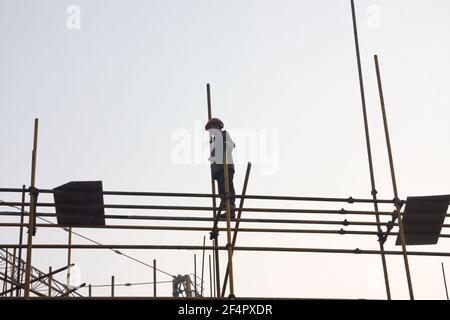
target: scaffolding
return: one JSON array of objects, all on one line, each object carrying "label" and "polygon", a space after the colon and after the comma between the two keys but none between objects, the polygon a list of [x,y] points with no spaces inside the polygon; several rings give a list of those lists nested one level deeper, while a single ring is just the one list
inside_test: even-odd
[{"label": "scaffolding", "polygon": [[[75,224],[37,223],[37,218],[58,218],[57,203],[37,201],[40,194],[54,195],[65,191],[54,189],[37,189],[35,184],[38,138],[38,119],[35,118],[30,187],[17,188],[0,188],[0,193],[21,194],[21,202],[1,201],[0,207],[15,207],[21,211],[1,211],[0,216],[20,218],[20,222],[0,223],[1,228],[19,228],[19,243],[0,243],[0,268],[6,269],[2,274],[3,288],[0,297],[22,297],[26,299],[33,294],[38,297],[48,296],[81,297],[77,292],[79,288],[71,288],[52,279],[52,275],[71,267],[71,250],[112,250],[120,254],[120,249],[163,250],[203,250],[201,281],[198,285],[196,270],[193,283],[189,275],[172,276],[174,296],[202,297],[204,284],[204,251],[211,251],[213,260],[209,259],[211,298],[239,298],[234,286],[233,253],[237,251],[256,252],[291,252],[372,255],[380,255],[387,299],[392,299],[386,256],[391,255],[402,256],[410,300],[414,299],[413,283],[408,260],[408,256],[432,256],[449,257],[449,252],[408,251],[407,246],[414,237],[450,238],[450,233],[440,233],[441,228],[450,228],[450,224],[436,223],[437,230],[430,231],[418,223],[413,231],[404,221],[408,216],[402,209],[405,204],[412,204],[411,199],[400,199],[398,193],[378,56],[374,55],[374,61],[393,191],[393,199],[378,199],[373,164],[360,54],[354,0],[351,5],[358,74],[370,179],[370,198],[261,195],[247,195],[247,189],[251,168],[251,162],[247,166],[242,192],[234,197],[240,200],[234,225],[231,217],[230,197],[228,188],[227,159],[224,151],[224,162],[226,227],[219,227],[219,209],[216,204],[217,196],[214,180],[211,176],[211,193],[191,193],[85,190],[71,191],[80,197],[94,193],[103,196],[124,196],[142,199],[159,198],[208,199],[212,201],[212,206],[151,205],[133,204],[107,204],[87,205],[80,203],[65,204],[64,208],[76,211],[116,209],[174,212],[212,212],[212,218],[194,215],[178,216],[171,215],[113,214],[102,214],[105,220],[167,221],[168,225],[96,224]],[[73,244],[71,240],[72,230],[82,228],[121,230],[162,230],[174,232],[209,232],[212,245],[198,245],[98,244]],[[265,246],[237,246],[238,233],[312,234],[323,235],[378,237],[379,250],[336,248],[277,247]],[[243,206],[246,199],[269,201],[303,203],[307,202],[356,205],[363,204],[373,205],[373,210],[323,209],[296,208],[249,207]],[[41,249],[62,249],[68,252],[68,266],[46,274],[32,267],[32,252]],[[37,229],[64,228],[69,234],[68,244],[34,244],[33,239]],[[243,213],[289,213],[307,215],[311,214],[324,216],[320,220],[279,218],[244,218]],[[397,236],[401,250],[385,250],[384,244],[389,236]],[[339,220],[329,217],[337,216],[370,216],[372,221]],[[241,227],[240,223],[277,224],[285,227],[258,228]],[[226,269],[222,281],[219,257],[220,250],[227,253]],[[211,87],[206,84],[208,119],[212,118],[211,103]],[[336,229],[291,228],[292,225],[337,226]],[[154,297],[157,297],[156,261],[154,261]],[[169,222],[187,221],[193,224],[188,226],[170,225]],[[381,211],[379,205],[393,205],[393,211]],[[225,245],[219,243],[220,231],[226,234]],[[422,200],[432,206],[438,201],[430,197]],[[367,227],[367,230],[345,230],[350,226]],[[212,222],[212,227],[197,226],[193,223]],[[36,288],[36,283],[47,288],[48,295]],[[54,208],[56,212],[40,212],[38,208]],[[111,278],[111,296],[114,296],[115,279]],[[24,227],[28,229],[26,242],[22,243]],[[22,261],[22,249],[26,252],[26,261]],[[441,215],[444,219],[450,216],[445,210]],[[89,297],[91,297],[91,286],[89,286]],[[29,193],[29,201],[24,200]],[[422,217],[430,216],[423,212]],[[86,218],[95,218],[87,214]]]}]

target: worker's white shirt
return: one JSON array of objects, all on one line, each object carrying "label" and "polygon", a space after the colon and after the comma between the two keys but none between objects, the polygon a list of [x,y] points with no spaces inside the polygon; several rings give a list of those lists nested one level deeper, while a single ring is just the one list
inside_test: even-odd
[{"label": "worker's white shirt", "polygon": [[210,164],[223,164],[223,147],[224,139],[225,137],[227,161],[227,164],[234,164],[232,155],[232,151],[235,147],[235,144],[228,132],[227,131],[225,136],[222,131],[218,129],[211,129],[207,131],[209,131],[211,135],[210,145],[211,155],[209,158]]}]

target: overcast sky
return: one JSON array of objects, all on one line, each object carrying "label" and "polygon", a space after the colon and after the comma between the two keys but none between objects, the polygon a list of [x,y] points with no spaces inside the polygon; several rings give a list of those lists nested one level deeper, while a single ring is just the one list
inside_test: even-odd
[{"label": "overcast sky", "polygon": [[[33,120],[39,117],[40,125],[36,182],[38,188],[53,188],[69,181],[102,180],[104,190],[210,192],[210,175],[207,159],[207,136],[203,129],[207,116],[205,83],[211,83],[213,116],[221,117],[236,143],[236,189],[240,194],[247,161],[253,162],[247,193],[256,194],[370,198],[370,185],[349,0],[290,1],[248,0],[125,1],[77,0],[0,0],[0,187],[29,186]],[[356,5],[376,182],[380,198],[393,198],[372,55],[379,55],[400,196],[450,194],[450,58],[450,3],[445,0],[356,0]],[[380,256],[296,253],[235,252],[234,261],[236,296],[344,298],[386,298]],[[117,283],[152,281],[152,269],[108,251],[73,251],[73,261],[79,267],[82,283],[108,284],[113,274]],[[379,249],[376,236],[302,235],[240,233],[237,245],[364,249]],[[103,244],[184,244],[201,245],[205,234],[190,232],[75,230]],[[409,257],[416,298],[445,299],[441,262],[450,270],[449,258]],[[193,273],[193,253],[197,253],[199,271],[202,251],[127,251],[130,255],[151,264],[157,258],[158,267],[174,275]],[[401,256],[387,257],[393,299],[409,298]],[[371,206],[360,205],[247,201],[249,207],[278,207],[371,210]],[[33,265],[44,270],[61,267],[68,261],[65,250],[34,250]],[[138,203],[210,206],[210,201],[182,199],[137,199],[108,197],[106,203]],[[247,213],[244,217],[290,217],[298,219],[358,220],[375,222],[374,217]],[[39,227],[35,243],[67,243],[67,232]],[[153,295],[151,286],[117,287],[116,295]],[[210,217],[209,212],[179,212],[135,211],[130,214],[195,216]],[[416,251],[450,251],[450,241],[442,238],[436,246],[407,247]],[[17,229],[1,228],[0,243],[18,243]],[[339,230],[342,226],[287,225],[291,228]],[[151,221],[108,220],[107,224],[129,224],[150,225]],[[171,284],[159,284],[158,294],[171,296]],[[242,223],[241,227],[284,227],[279,225]],[[386,244],[386,250],[399,250],[392,236]],[[1,193],[1,200],[19,200],[21,196]],[[94,295],[109,294],[108,289],[94,288]],[[209,296],[209,269],[205,267],[206,287]],[[108,214],[131,213],[124,210],[107,210]],[[376,230],[372,227],[344,228],[348,230]],[[224,251],[221,257],[222,275],[227,257]],[[172,280],[168,276],[158,273],[158,281]],[[18,220],[0,216],[2,223]],[[222,246],[227,238],[224,232],[219,238]],[[40,201],[53,201],[42,194]],[[87,242],[74,236],[74,243]],[[392,211],[390,204],[380,210]],[[194,225],[186,222],[173,225]]]}]

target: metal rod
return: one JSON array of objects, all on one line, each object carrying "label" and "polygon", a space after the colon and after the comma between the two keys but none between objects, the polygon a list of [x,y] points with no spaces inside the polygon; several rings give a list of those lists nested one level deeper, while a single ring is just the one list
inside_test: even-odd
[{"label": "metal rod", "polygon": [[50,265],[49,269],[48,284],[48,296],[51,297],[52,295],[52,268]]},{"label": "metal rod", "polygon": [[[12,271],[11,269],[11,279],[15,279],[15,275],[16,259],[16,253],[17,249],[15,247],[13,250]],[[10,293],[11,298],[13,295],[13,289]],[[11,289],[13,287],[12,283],[11,285]],[[18,267],[19,269],[20,267],[20,263]]]},{"label": "metal rod", "polygon": [[[24,214],[25,208],[24,210],[25,196],[25,190],[26,186],[24,184],[22,187],[22,192],[20,217],[20,221],[19,240],[19,245],[22,245],[23,241],[23,236],[24,218]],[[17,282],[21,284],[22,273],[22,269],[21,265],[22,261],[22,248],[19,248],[18,259],[18,267],[19,265],[17,272]],[[19,287],[16,292],[16,296],[19,297],[21,293],[21,288]]]},{"label": "metal rod", "polygon": [[153,262],[153,291],[154,297],[157,297],[157,277],[156,273],[157,269],[156,264],[156,259],[154,259]]},{"label": "metal rod", "polygon": [[[8,279],[8,266],[9,250],[7,249],[4,251],[6,252],[5,259],[5,265],[4,274],[6,279]],[[7,291],[7,287],[9,282],[5,281],[3,281],[3,284],[2,291],[5,292]]]},{"label": "metal rod", "polygon": [[26,266],[25,275],[25,283],[24,296],[26,299],[29,298],[30,290],[31,272],[32,264],[32,241],[34,230],[34,222],[36,209],[37,195],[34,189],[35,187],[36,165],[37,151],[38,129],[38,120],[36,117],[34,124],[34,136],[32,156],[31,174],[30,195],[30,207],[28,231],[27,252]]},{"label": "metal rod", "polygon": [[[239,228],[239,232],[266,233],[295,233],[318,234],[356,235],[378,235],[378,231],[364,231],[360,230],[356,231],[342,229],[338,230],[312,229],[297,229],[279,228],[281,229],[273,228]],[[147,230],[183,231],[204,232],[210,231],[210,227],[194,227],[172,226],[148,226],[126,225],[106,225],[97,227],[89,226],[75,226],[78,228],[87,228],[104,229]],[[37,224],[38,227],[43,228],[52,228],[65,227],[61,225],[51,224]],[[0,223],[0,227],[16,227],[20,224],[10,223]],[[411,232],[411,234],[423,235],[432,234],[428,232]],[[450,234],[440,234],[439,238],[450,238]],[[226,231],[226,228],[218,228],[219,231]],[[395,231],[392,235],[399,235]]]},{"label": "metal rod", "polygon": [[[355,249],[338,249],[316,248],[277,247],[235,247],[234,250],[245,251],[292,252],[328,253],[359,254],[380,254],[380,250],[365,250],[357,248]],[[72,244],[72,249],[82,250],[83,249],[116,249],[163,250],[202,250],[203,246],[193,245],[119,245],[115,244],[101,245],[90,245]],[[34,244],[32,249],[67,249],[68,245],[66,244]],[[450,252],[435,252],[411,251],[408,255],[425,256],[450,256]],[[204,250],[228,250],[226,246],[221,246],[217,247],[211,246],[207,246]],[[18,248],[18,244],[0,244],[0,247],[5,248]],[[402,255],[402,251],[385,251],[385,254],[390,255]]]},{"label": "metal rod", "polygon": [[[137,230],[160,230],[183,231],[207,231],[211,229],[207,227],[194,227],[172,226],[150,226],[128,225],[112,225],[94,226],[78,225],[73,227],[85,229],[114,229]],[[274,223],[299,224],[337,225],[350,226],[376,226],[376,223],[353,221],[327,221],[305,220],[294,220],[264,219],[236,219],[237,221],[244,222]],[[301,231],[296,231],[296,229],[257,228],[242,228],[238,231],[249,232],[299,232],[304,233]],[[43,228],[64,228],[64,226],[55,224],[37,224],[36,226]],[[169,220],[204,221],[211,221],[211,219],[200,220],[198,219],[186,217],[179,217],[183,219],[166,219]],[[0,227],[18,227],[21,225],[17,223],[0,223]],[[410,234],[423,234],[421,235],[434,234],[429,232],[423,232],[415,231]],[[349,232],[350,235],[352,231],[340,230],[335,232],[343,234]],[[445,238],[449,236],[448,234],[441,234],[437,236]],[[377,235],[378,233],[369,232],[368,235]],[[226,231],[226,228],[218,228],[219,231]],[[444,225],[444,228],[449,228],[449,225]],[[389,233],[393,235],[398,235],[398,233]],[[162,218],[154,220],[167,220]],[[335,231],[330,230],[332,234]],[[394,224],[394,226],[398,226],[398,224]]]},{"label": "metal rod", "polygon": [[115,293],[114,291],[115,287],[115,277],[113,274],[111,277],[111,297],[114,297]]},{"label": "metal rod", "polygon": [[[209,195],[213,197],[212,198],[213,210],[212,208],[213,216],[213,222],[216,218],[217,213],[216,204],[216,191],[215,184],[212,172],[212,169],[211,171],[211,183],[212,195]],[[215,268],[216,282],[217,288],[220,288],[220,272],[219,257],[219,253],[216,249],[214,253],[215,257]],[[212,116],[211,98],[210,85],[208,82],[206,86],[207,92],[207,102],[208,116],[208,120],[210,120]],[[215,247],[219,246],[219,242],[218,237],[214,237],[213,242]],[[210,133],[210,135],[210,144],[212,137]]]},{"label": "metal rod", "polygon": [[197,266],[196,261],[196,254],[194,254],[194,296],[198,296],[197,291],[197,271],[196,264]]},{"label": "metal rod", "polygon": [[[312,209],[275,208],[253,208],[249,207],[247,208],[242,208],[242,212],[275,213],[296,213],[319,214],[342,215],[375,215],[375,211],[349,210],[342,209],[338,210]],[[148,209],[163,210],[204,211],[208,211],[219,208],[198,206],[163,206],[151,205],[143,206],[141,205],[132,207],[127,205],[106,205],[105,208],[120,209]],[[13,207],[20,204],[19,202],[0,202],[0,206],[11,206]],[[379,216],[392,216],[394,212],[386,211],[380,211]],[[38,203],[37,206],[44,207],[54,207],[54,203]],[[422,215],[418,214],[417,213],[416,217],[428,217],[427,213]],[[72,206],[72,208],[81,209],[86,207],[78,206]],[[37,217],[42,213],[36,213]],[[448,213],[444,216],[450,217]],[[28,206],[30,204],[26,203],[24,204]],[[0,212],[1,215],[5,212]],[[54,213],[51,214],[56,217]],[[16,215],[19,216],[18,212]]]},{"label": "metal rod", "polygon": [[414,296],[412,283],[408,259],[406,246],[406,242],[400,209],[397,185],[395,175],[395,171],[389,132],[386,113],[385,106],[384,97],[381,79],[379,64],[377,54],[374,57],[380,101],[381,108],[382,112],[386,143],[388,153],[391,176],[392,184],[394,195],[395,205],[398,222],[400,238],[402,247],[403,257],[410,298],[412,300],[414,300]]},{"label": "metal rod", "polygon": [[88,296],[91,297],[92,297],[92,286],[93,285],[89,284],[88,289]]},{"label": "metal rod", "polygon": [[213,297],[213,289],[212,285],[213,287],[212,281],[213,283],[212,278],[212,272],[211,259],[211,255],[208,255],[209,261],[209,266],[210,282],[209,280],[210,284],[210,297]]},{"label": "metal rod", "polygon": [[[361,62],[359,45],[357,27],[355,9],[353,0],[351,0],[351,5],[353,25],[356,52],[360,91],[363,115],[365,133],[367,153],[369,168],[371,184],[371,192],[375,211],[376,221],[378,225],[378,231],[381,237],[382,232],[381,228],[379,224],[380,220],[378,212],[377,193],[375,183],[374,170],[373,165],[369,131],[365,97]],[[378,240],[380,249],[381,255],[382,264],[384,276],[387,299],[391,301],[391,295],[390,290],[388,273],[386,261],[384,253],[384,244]]]},{"label": "metal rod", "polygon": [[[212,195],[213,211],[213,220],[217,219],[216,218],[217,213],[216,202],[216,185],[214,182],[214,178],[211,170],[211,185]],[[216,284],[217,288],[220,288],[220,274],[219,255],[219,251],[216,250],[214,253],[216,263],[215,264]],[[208,108],[208,120],[210,120],[212,116],[211,105],[211,87],[209,83],[207,83],[206,86],[206,96]],[[215,247],[219,246],[219,241],[218,237],[217,237],[213,239],[214,245]],[[209,138],[210,144],[212,138],[210,133]]]},{"label": "metal rod", "polygon": [[[234,231],[232,242],[232,247],[236,246],[237,234],[239,228],[241,216],[245,198],[241,198],[240,201],[238,212],[237,219],[235,226]],[[244,196],[246,193],[247,187],[251,168],[251,164],[249,161],[247,165],[246,171],[243,188],[242,193]],[[229,270],[227,266],[223,283],[224,283],[221,295],[221,297],[224,297],[227,284],[228,277],[229,275]]]},{"label": "metal rod", "polygon": [[[200,295],[203,296],[204,296],[203,291],[204,287],[203,282],[204,284],[204,271],[205,253],[205,249],[203,249],[202,252],[202,264],[201,281],[201,291]],[[207,236],[204,236],[203,241],[203,247],[205,247],[206,237]]]},{"label": "metal rod", "polygon": [[223,160],[224,176],[226,200],[225,204],[226,212],[226,222],[227,232],[226,230],[227,238],[227,247],[228,259],[227,268],[229,271],[229,298],[235,298],[234,289],[233,264],[233,251],[231,231],[231,210],[229,186],[228,168],[227,149],[227,142],[225,137],[223,144]]},{"label": "metal rod", "polygon": [[[245,197],[246,199],[263,200],[277,200],[317,202],[343,202],[351,204],[356,203],[373,203],[373,199],[360,198],[346,197],[348,198],[334,197],[319,197],[297,196],[288,196],[266,195],[242,195],[236,194],[234,198],[240,198]],[[104,195],[133,196],[143,196],[166,197],[182,197],[205,198],[216,198],[219,196],[206,193],[184,193],[162,192],[145,192],[123,191],[103,191],[99,193]],[[18,188],[0,188],[0,192],[22,192],[22,189]],[[377,199],[377,203],[390,204],[394,204],[396,200],[386,199]],[[39,193],[44,194],[44,193],[53,194],[55,190],[49,189],[39,189]],[[92,193],[93,191],[71,191],[71,193]],[[422,201],[438,201],[440,200],[429,199],[428,199]],[[100,191],[95,191],[96,194]],[[29,189],[25,190],[29,192]]]},{"label": "metal rod", "polygon": [[[214,250],[213,257],[213,277],[215,280],[216,269],[215,265],[216,263],[215,256],[215,252]],[[216,286],[217,282],[217,281],[214,280],[213,282],[214,290],[214,297],[218,297],[217,292]],[[216,247],[215,242],[216,241],[212,241],[214,247],[215,245]]]},{"label": "metal rod", "polygon": [[445,288],[447,300],[449,300],[449,296],[447,286],[445,271],[444,267],[444,263],[443,262],[441,263],[442,269],[443,277]]},{"label": "metal rod", "polygon": [[[69,227],[68,230],[68,239],[67,262],[67,266],[70,266],[71,264],[71,253],[72,235],[72,227]],[[67,289],[69,290],[71,278],[71,271],[69,267],[67,270]]]}]

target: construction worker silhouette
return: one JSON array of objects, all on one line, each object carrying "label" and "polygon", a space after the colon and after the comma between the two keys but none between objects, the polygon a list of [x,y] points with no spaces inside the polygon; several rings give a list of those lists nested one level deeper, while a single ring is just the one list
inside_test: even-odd
[{"label": "construction worker silhouette", "polygon": [[[205,130],[209,132],[211,137],[210,142],[210,147],[211,153],[209,160],[211,163],[211,170],[213,179],[217,181],[219,195],[221,199],[219,211],[225,211],[226,198],[225,189],[224,164],[223,159],[224,151],[226,151],[226,161],[228,169],[228,179],[230,199],[230,213],[231,219],[235,219],[235,191],[233,182],[234,172],[235,172],[232,152],[235,147],[235,144],[227,131],[223,130],[224,124],[219,118],[211,118],[205,126]],[[225,218],[226,214],[224,213],[219,215],[219,218]]]}]

